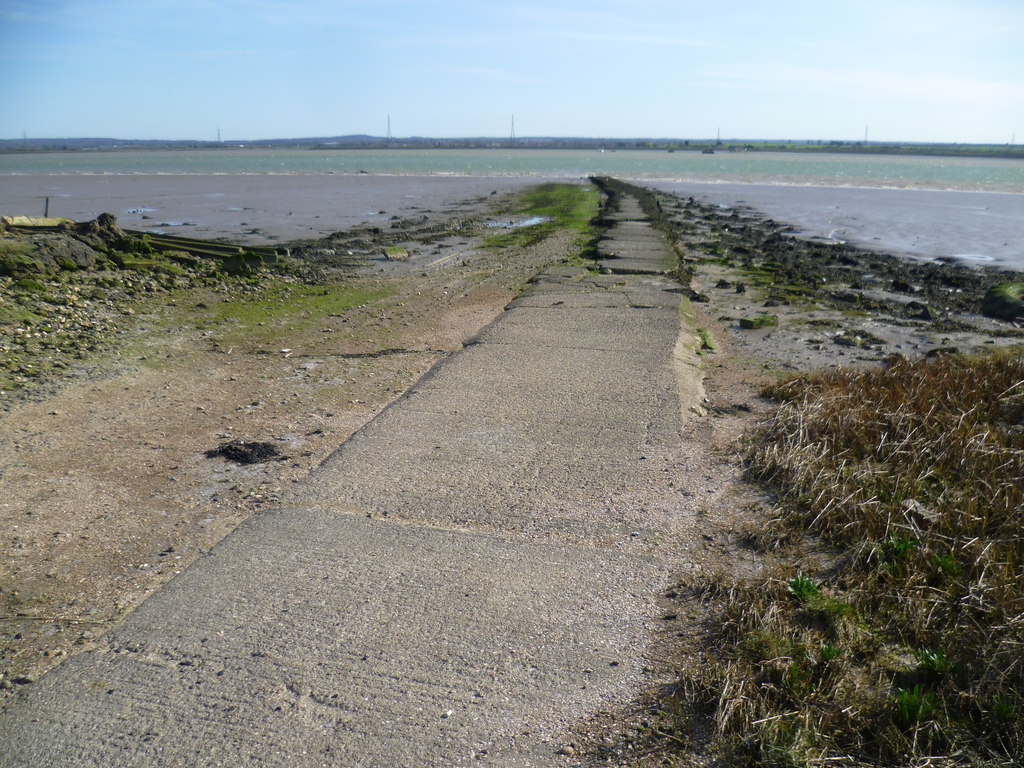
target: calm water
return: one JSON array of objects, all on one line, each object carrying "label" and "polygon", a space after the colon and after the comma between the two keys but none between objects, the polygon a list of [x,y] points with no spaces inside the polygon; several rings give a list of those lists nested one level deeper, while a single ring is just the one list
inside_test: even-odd
[{"label": "calm water", "polygon": [[377,223],[496,191],[507,192],[538,181],[582,179],[591,174],[609,174],[727,206],[744,206],[794,226],[807,236],[833,239],[916,258],[952,257],[1024,270],[1024,160],[720,152],[710,156],[694,152],[541,150],[245,150],[208,150],[54,153],[32,155],[0,154],[0,214],[42,214],[44,198],[51,198],[51,214],[83,220],[109,210],[127,226],[204,237],[223,237],[250,242],[272,242],[319,236],[364,223]]},{"label": "calm water", "polygon": [[807,155],[788,153],[718,153],[706,156],[696,152],[537,150],[271,150],[210,150],[16,154],[0,155],[0,174],[303,174],[348,173],[430,175],[538,176],[548,178],[577,178],[596,173],[632,178],[683,181],[878,187],[1016,192],[1024,193],[1024,162],[1017,160],[914,157],[867,157],[835,154]]}]

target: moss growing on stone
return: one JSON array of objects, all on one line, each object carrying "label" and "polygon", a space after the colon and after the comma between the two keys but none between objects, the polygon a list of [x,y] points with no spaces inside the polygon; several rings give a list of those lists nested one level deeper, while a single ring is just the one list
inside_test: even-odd
[{"label": "moss growing on stone", "polygon": [[778,315],[759,315],[751,318],[741,318],[739,321],[740,328],[747,329],[759,329],[767,327],[773,327],[778,325]]},{"label": "moss growing on stone", "polygon": [[1024,283],[1019,282],[1015,283],[1008,282],[998,284],[989,288],[982,302],[982,311],[985,315],[998,319],[1012,321],[1024,319]]}]

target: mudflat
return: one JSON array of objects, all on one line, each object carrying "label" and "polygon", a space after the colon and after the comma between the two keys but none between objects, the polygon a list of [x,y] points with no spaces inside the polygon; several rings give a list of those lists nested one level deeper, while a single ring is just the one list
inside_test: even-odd
[{"label": "mudflat", "polygon": [[704,202],[772,218],[793,228],[793,232],[824,242],[845,243],[881,253],[928,261],[940,258],[955,258],[967,265],[991,265],[1010,270],[1024,271],[1024,257],[1019,246],[1019,233],[1024,227],[1024,203],[1019,193],[771,184],[710,184],[671,182],[651,182],[652,187],[677,195],[693,196]]},{"label": "mudflat", "polygon": [[[125,175],[34,175],[0,176],[0,215],[43,215],[47,196],[51,215],[85,221],[109,211],[127,228],[264,245],[318,237],[364,225],[390,227],[394,219],[451,212],[463,208],[466,201],[514,191],[556,179],[541,176],[499,176],[332,174],[168,174]],[[928,260],[947,257],[1014,270],[1024,269],[1018,242],[1024,216],[1020,193],[829,186],[776,183],[709,183],[637,179],[638,183],[676,195],[770,217],[804,236],[832,242],[845,242],[877,252]]]},{"label": "mudflat", "polygon": [[425,216],[443,216],[466,210],[468,201],[484,201],[494,193],[502,195],[537,184],[540,180],[526,177],[432,176],[389,176],[362,174],[144,174],[136,175],[22,175],[0,179],[0,214],[41,216],[48,196],[50,214],[79,221],[93,220],[103,212],[113,213],[124,228],[256,245],[279,244],[301,239],[314,239],[363,225],[389,228],[396,220]]}]

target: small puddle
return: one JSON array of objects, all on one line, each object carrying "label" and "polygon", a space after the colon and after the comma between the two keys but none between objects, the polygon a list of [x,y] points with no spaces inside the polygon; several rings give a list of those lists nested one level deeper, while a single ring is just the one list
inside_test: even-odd
[{"label": "small puddle", "polygon": [[503,228],[508,229],[532,226],[548,222],[552,218],[543,216],[534,216],[529,218],[517,221],[490,221],[485,223],[485,226],[495,228]]},{"label": "small puddle", "polygon": [[980,262],[992,262],[996,260],[993,257],[981,254],[971,253],[959,253],[953,254],[953,258],[958,259]]}]

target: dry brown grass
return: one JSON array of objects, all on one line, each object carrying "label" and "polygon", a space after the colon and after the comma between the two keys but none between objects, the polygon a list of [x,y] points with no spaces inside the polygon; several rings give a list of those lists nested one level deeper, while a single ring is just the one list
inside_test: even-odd
[{"label": "dry brown grass", "polygon": [[899,361],[885,369],[845,370],[785,381],[766,393],[782,402],[777,413],[754,438],[748,457],[754,476],[776,489],[779,512],[771,527],[777,540],[814,541],[830,549],[828,564],[807,575],[781,566],[763,583],[704,589],[719,610],[708,652],[719,660],[681,686],[690,713],[703,711],[713,722],[714,746],[735,765],[782,766],[854,765],[889,766],[962,765],[1007,766],[1024,764],[1024,384],[1024,356],[1019,352],[975,358],[952,356],[915,362]]}]

